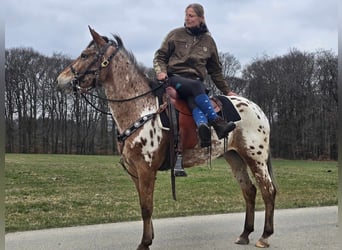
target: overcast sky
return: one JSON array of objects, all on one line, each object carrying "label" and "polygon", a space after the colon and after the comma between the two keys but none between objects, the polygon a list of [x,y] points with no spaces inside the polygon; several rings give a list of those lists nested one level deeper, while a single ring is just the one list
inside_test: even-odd
[{"label": "overcast sky", "polygon": [[[145,0],[84,0],[80,1],[58,0],[6,0],[4,9],[5,17],[5,49],[16,47],[28,47],[48,56],[57,52],[75,59],[91,40],[90,34],[87,28],[88,24],[101,34],[110,37],[113,33],[121,36],[127,49],[132,51],[138,61],[151,68],[154,53],[159,47],[164,38],[170,30],[183,25],[184,21],[184,13],[186,6],[195,1]],[[314,52],[319,49],[330,50],[337,54],[338,24],[338,0],[203,0],[198,2],[204,6],[207,25],[216,42],[219,52],[228,52],[237,58],[243,66],[257,58],[267,55],[272,57],[286,54],[293,48],[308,52]]]}]

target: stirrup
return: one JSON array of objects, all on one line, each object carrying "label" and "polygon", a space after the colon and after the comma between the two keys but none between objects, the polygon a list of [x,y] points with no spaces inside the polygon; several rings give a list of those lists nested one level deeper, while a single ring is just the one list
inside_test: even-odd
[{"label": "stirrup", "polygon": [[187,177],[187,175],[183,167],[183,158],[181,154],[177,154],[177,157],[174,169],[174,176],[177,177]]}]

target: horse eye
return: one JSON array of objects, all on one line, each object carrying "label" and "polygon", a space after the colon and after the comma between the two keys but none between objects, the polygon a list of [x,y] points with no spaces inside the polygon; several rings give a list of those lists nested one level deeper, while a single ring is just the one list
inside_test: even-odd
[{"label": "horse eye", "polygon": [[84,53],[82,53],[80,57],[82,58],[80,59],[87,59],[88,57],[88,55]]}]

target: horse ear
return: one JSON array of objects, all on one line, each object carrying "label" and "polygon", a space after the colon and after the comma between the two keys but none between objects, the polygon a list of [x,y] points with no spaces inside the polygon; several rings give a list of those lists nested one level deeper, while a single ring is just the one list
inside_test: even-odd
[{"label": "horse ear", "polygon": [[89,26],[88,27],[89,29],[94,41],[97,45],[102,46],[106,44],[106,42],[102,37],[101,35],[100,35],[93,29]]}]

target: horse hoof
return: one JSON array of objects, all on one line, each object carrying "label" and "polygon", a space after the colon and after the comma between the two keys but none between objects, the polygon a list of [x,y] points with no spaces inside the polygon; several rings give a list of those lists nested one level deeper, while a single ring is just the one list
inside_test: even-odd
[{"label": "horse hoof", "polygon": [[249,239],[247,238],[238,237],[235,242],[235,244],[244,245],[248,245],[249,243]]},{"label": "horse hoof", "polygon": [[270,246],[268,242],[267,243],[267,239],[261,238],[256,242],[255,246],[259,248],[268,248]]},{"label": "horse hoof", "polygon": [[151,249],[147,246],[140,244],[137,249],[138,250],[149,250]]}]

